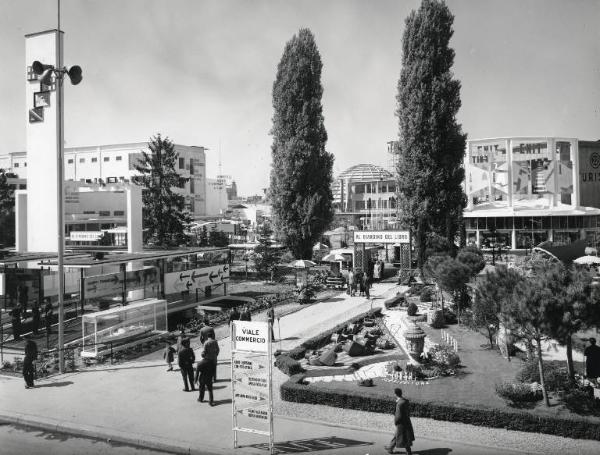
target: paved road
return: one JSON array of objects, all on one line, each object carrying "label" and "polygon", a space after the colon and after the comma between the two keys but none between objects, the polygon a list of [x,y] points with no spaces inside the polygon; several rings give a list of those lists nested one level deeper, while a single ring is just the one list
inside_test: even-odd
[{"label": "paved road", "polygon": [[0,424],[0,455],[27,455],[31,454],[58,455],[81,455],[85,454],[94,455],[159,455],[161,452],[102,441],[65,435],[58,433],[44,431],[8,424]]}]

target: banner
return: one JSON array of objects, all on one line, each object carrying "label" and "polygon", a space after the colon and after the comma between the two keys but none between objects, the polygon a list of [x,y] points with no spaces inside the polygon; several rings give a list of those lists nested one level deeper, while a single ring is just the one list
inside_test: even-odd
[{"label": "banner", "polygon": [[354,231],[354,243],[403,243],[410,244],[410,231]]},{"label": "banner", "polygon": [[205,287],[220,284],[229,281],[230,272],[228,263],[219,265],[210,266],[165,274],[164,285],[166,294],[170,294],[178,292],[191,291],[198,289],[204,290]]}]

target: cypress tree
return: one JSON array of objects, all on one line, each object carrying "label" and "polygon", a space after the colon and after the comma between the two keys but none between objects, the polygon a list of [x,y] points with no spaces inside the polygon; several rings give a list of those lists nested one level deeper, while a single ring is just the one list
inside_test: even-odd
[{"label": "cypress tree", "polygon": [[163,138],[158,134],[151,138],[148,146],[150,152],[142,151],[142,157],[134,168],[141,174],[133,180],[139,185],[144,187],[142,197],[144,206],[143,213],[143,223],[147,239],[153,241],[155,245],[165,247],[178,245],[187,241],[187,235],[183,232],[191,221],[190,213],[185,210],[185,201],[184,196],[175,192],[173,188],[182,188],[189,179],[178,174],[175,167],[178,160],[178,155],[171,140],[167,137]]},{"label": "cypress tree", "polygon": [[460,82],[453,78],[452,68],[455,52],[448,45],[453,33],[453,16],[443,1],[435,0],[423,0],[419,9],[408,16],[402,42],[403,49],[402,68],[398,84],[397,105],[397,115],[399,119],[399,140],[398,187],[402,220],[413,232],[418,250],[418,264],[421,269],[425,260],[425,245],[428,234],[433,233],[446,237],[450,242],[454,243],[466,201],[462,187],[465,172],[462,166],[466,137],[456,119],[456,115],[461,105],[460,94]]},{"label": "cypress tree", "polygon": [[273,135],[271,177],[269,194],[272,206],[275,230],[280,240],[298,258],[311,259],[313,245],[327,228],[333,217],[331,182],[332,178],[333,156],[325,150],[327,135],[324,123],[321,100],[323,92],[321,81],[322,61],[312,33],[307,29],[301,29],[286,45],[278,67],[272,95],[274,111],[271,134]]}]

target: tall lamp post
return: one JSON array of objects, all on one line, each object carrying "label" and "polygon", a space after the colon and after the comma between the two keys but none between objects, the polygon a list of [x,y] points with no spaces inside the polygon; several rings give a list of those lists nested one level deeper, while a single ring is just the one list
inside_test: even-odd
[{"label": "tall lamp post", "polygon": [[35,60],[32,65],[33,72],[40,77],[40,82],[50,86],[53,77],[56,83],[56,96],[58,112],[56,135],[57,147],[57,205],[58,209],[57,228],[58,246],[57,250],[58,260],[58,327],[58,338],[59,372],[64,373],[64,211],[63,207],[64,197],[63,157],[64,153],[63,106],[63,92],[62,87],[64,76],[67,75],[74,86],[82,81],[82,68],[76,65],[68,69],[62,65],[62,41],[60,37],[60,0],[58,0],[58,32],[56,59],[56,65],[46,64]]}]

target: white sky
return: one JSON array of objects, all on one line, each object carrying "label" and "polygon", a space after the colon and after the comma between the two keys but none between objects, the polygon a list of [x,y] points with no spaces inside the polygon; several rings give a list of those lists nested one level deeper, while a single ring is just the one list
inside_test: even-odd
[{"label": "white sky", "polygon": [[[235,177],[240,195],[256,194],[268,186],[271,157],[272,86],[284,45],[302,26],[312,29],[323,61],[324,115],[329,138],[327,149],[335,155],[334,173],[362,163],[387,164],[386,142],[397,137],[398,129],[395,114],[397,83],[401,65],[401,41],[406,15],[421,3],[411,0],[62,0],[62,28],[65,32],[65,64],[83,66],[84,81],[78,86],[65,85],[65,136],[67,147],[145,141],[158,131],[180,144],[207,146],[208,176],[217,175],[220,148],[223,173]],[[521,135],[564,136],[600,140],[600,0],[448,0],[448,4],[455,17],[452,45],[456,52],[454,75],[462,81],[460,121],[470,138]],[[0,75],[0,154],[24,150],[26,125],[24,35],[56,27],[56,0],[0,0],[0,45],[2,60]]]}]

